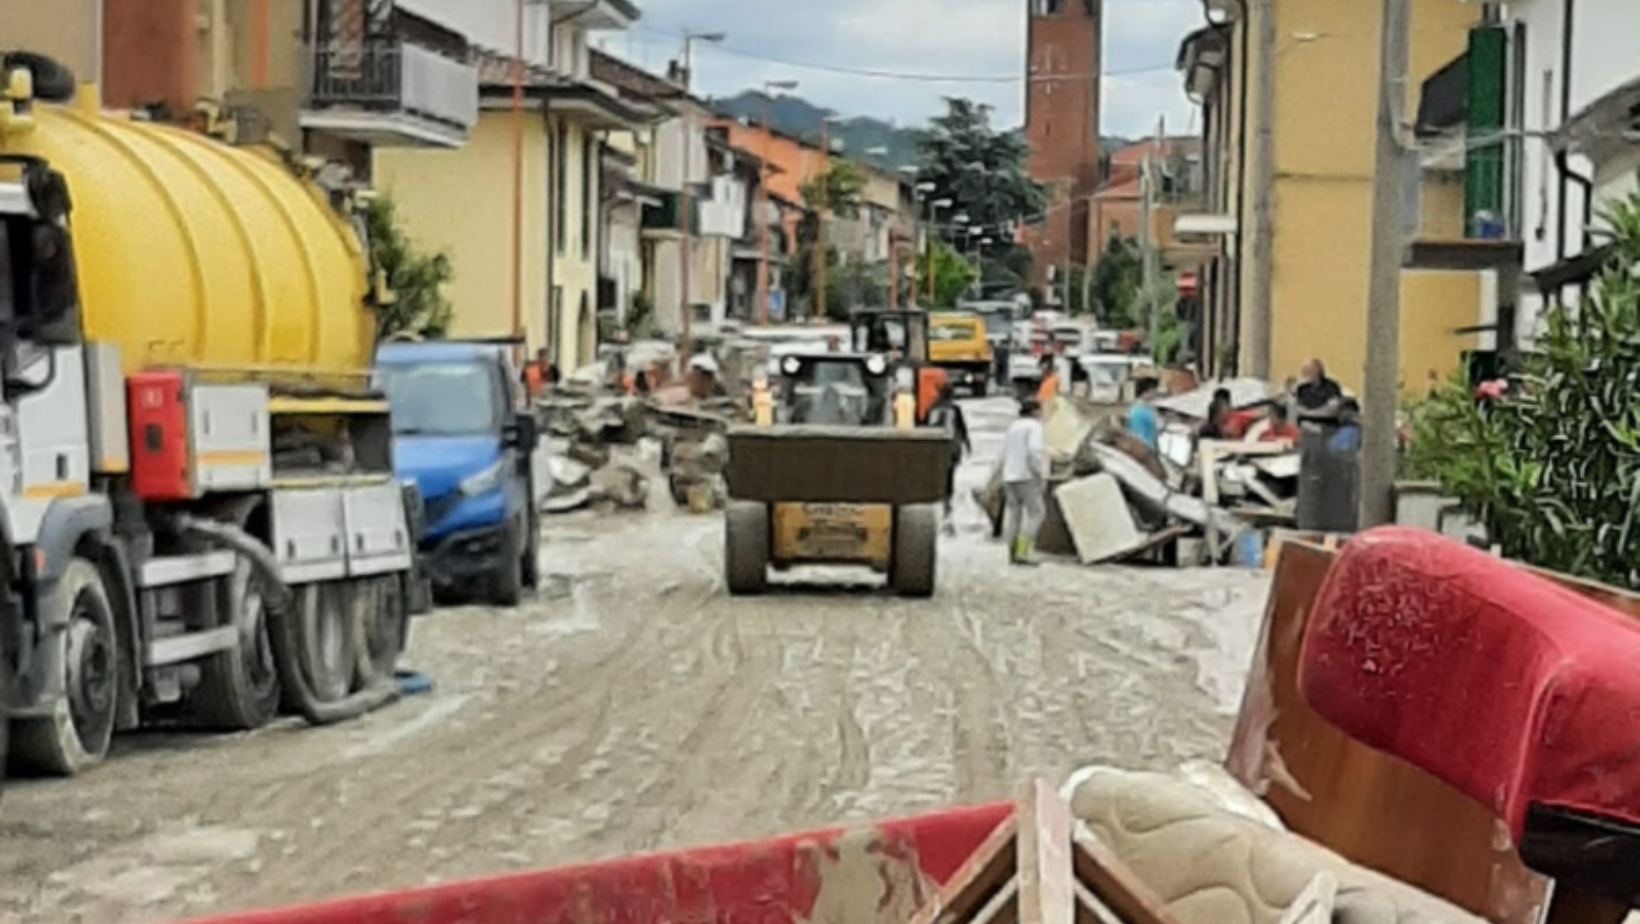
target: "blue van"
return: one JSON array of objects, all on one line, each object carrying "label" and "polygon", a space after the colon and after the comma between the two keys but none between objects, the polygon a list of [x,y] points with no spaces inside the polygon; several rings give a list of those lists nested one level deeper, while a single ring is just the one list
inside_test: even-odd
[{"label": "blue van", "polygon": [[538,583],[539,516],[532,479],[532,461],[539,431],[522,389],[509,342],[413,341],[383,343],[376,356],[376,380],[391,402],[397,471],[401,478],[415,483],[424,501],[426,524],[421,543],[423,567],[440,595],[478,590],[497,605],[514,606]]}]

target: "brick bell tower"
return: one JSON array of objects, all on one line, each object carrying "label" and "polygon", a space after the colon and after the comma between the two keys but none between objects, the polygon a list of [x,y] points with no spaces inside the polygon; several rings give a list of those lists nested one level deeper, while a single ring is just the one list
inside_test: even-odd
[{"label": "brick bell tower", "polygon": [[[1025,241],[1034,256],[1032,282],[1046,291],[1051,304],[1063,293],[1066,267],[1086,260],[1088,198],[1097,190],[1099,168],[1102,0],[1025,0],[1027,15],[1025,133],[1030,152],[1026,168],[1032,177],[1049,188],[1049,203],[1045,216],[1025,229]],[[1050,266],[1056,278],[1050,287]]]}]

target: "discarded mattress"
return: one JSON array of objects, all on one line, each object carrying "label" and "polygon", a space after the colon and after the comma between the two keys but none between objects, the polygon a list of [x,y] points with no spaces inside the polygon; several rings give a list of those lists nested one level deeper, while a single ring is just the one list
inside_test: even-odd
[{"label": "discarded mattress", "polygon": [[1411,886],[1356,865],[1307,840],[1264,821],[1251,793],[1238,796],[1227,792],[1233,781],[1207,788],[1174,775],[1092,767],[1073,776],[1065,791],[1074,815],[1142,880],[1181,924],[1281,924],[1290,907],[1312,897],[1311,883],[1330,878],[1337,886],[1330,919],[1338,924],[1484,924],[1481,918]]}]

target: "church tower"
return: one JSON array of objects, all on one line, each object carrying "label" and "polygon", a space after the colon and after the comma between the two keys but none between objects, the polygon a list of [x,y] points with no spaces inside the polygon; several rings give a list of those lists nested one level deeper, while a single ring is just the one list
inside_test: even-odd
[{"label": "church tower", "polygon": [[1026,229],[1025,239],[1034,256],[1033,282],[1044,287],[1051,303],[1063,294],[1064,274],[1068,265],[1084,263],[1088,252],[1087,199],[1097,190],[1100,156],[1100,90],[1102,17],[1101,0],[1025,0],[1027,11],[1025,132],[1030,151],[1027,168],[1031,176],[1048,187],[1050,202],[1041,222]]}]

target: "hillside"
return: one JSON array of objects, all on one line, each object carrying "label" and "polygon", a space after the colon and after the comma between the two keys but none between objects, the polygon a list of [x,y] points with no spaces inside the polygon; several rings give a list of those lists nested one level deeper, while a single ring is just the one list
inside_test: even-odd
[{"label": "hillside", "polygon": [[[908,127],[868,117],[857,117],[831,125],[831,136],[841,153],[882,168],[892,169],[918,163],[917,140],[921,132],[921,127]],[[763,94],[748,90],[733,97],[713,99],[710,103],[716,111],[728,116],[762,123],[767,108],[769,120],[775,129],[819,144],[821,118],[831,113],[797,96],[779,96],[766,104]],[[1101,138],[1101,147],[1107,152],[1128,144],[1127,140],[1120,138]],[[886,155],[868,155],[864,152],[879,148],[887,149]]]}]

